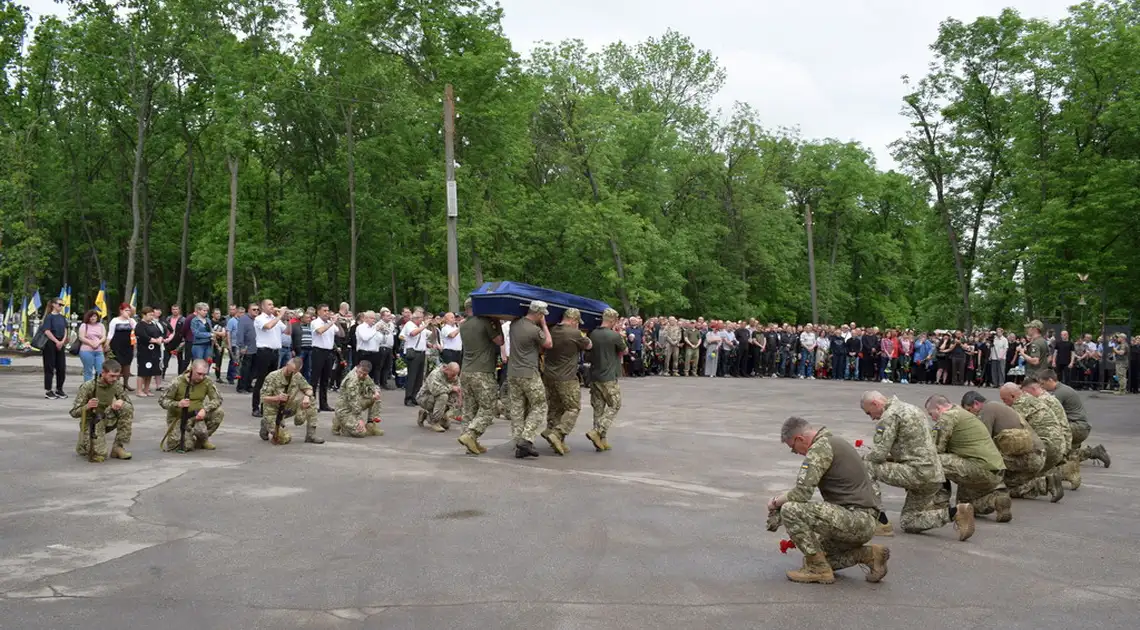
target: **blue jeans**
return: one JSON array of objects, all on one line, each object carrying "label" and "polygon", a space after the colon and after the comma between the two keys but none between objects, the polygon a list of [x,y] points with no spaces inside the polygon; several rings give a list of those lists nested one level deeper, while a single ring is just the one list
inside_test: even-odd
[{"label": "blue jeans", "polygon": [[800,372],[803,377],[807,378],[814,375],[814,350],[801,349],[800,354]]},{"label": "blue jeans", "polygon": [[104,359],[104,352],[100,350],[93,351],[91,350],[81,350],[79,355],[83,368],[83,376],[84,382],[91,381],[101,372]]},{"label": "blue jeans", "polygon": [[785,377],[792,376],[792,365],[791,350],[781,350],[780,355],[779,375]]},{"label": "blue jeans", "polygon": [[848,355],[846,380],[856,380],[860,374],[859,369],[860,360],[857,355],[853,356]]},{"label": "blue jeans", "polygon": [[279,351],[279,360],[278,364],[277,369],[283,368],[288,361],[292,358],[292,347],[282,347]]},{"label": "blue jeans", "polygon": [[196,360],[205,360],[208,358],[212,357],[212,346],[209,342],[204,344],[195,344],[191,346],[191,359]]}]

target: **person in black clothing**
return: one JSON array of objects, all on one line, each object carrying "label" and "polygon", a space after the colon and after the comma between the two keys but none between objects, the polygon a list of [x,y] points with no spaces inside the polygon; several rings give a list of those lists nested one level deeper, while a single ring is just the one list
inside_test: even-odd
[{"label": "person in black clothing", "polygon": [[764,348],[766,341],[763,328],[757,321],[753,320],[751,327],[752,327],[749,352],[750,353],[749,364],[749,376],[763,376],[763,358]]},{"label": "person in black clothing", "polygon": [[1071,379],[1071,365],[1073,362],[1075,346],[1071,340],[1068,331],[1062,331],[1060,339],[1055,341],[1053,346],[1051,358],[1050,362],[1062,383],[1069,384]]},{"label": "person in black clothing", "polygon": [[752,331],[746,326],[739,326],[734,333],[737,342],[736,363],[732,376],[745,377],[750,376],[751,367],[750,362],[752,354]]},{"label": "person in black clothing", "polygon": [[776,376],[778,368],[778,361],[780,342],[780,337],[775,324],[770,324],[765,334],[765,339],[766,343],[764,351],[765,361],[765,376]]},{"label": "person in black clothing", "polygon": [[[40,330],[46,336],[47,341],[41,350],[44,376],[45,397],[51,399],[60,399],[68,397],[62,390],[66,375],[67,337],[67,320],[61,313],[63,306],[62,301],[58,298],[54,298],[48,302],[48,313],[41,324]],[[53,375],[56,387],[52,389]]]},{"label": "person in black clothing", "polygon": [[950,344],[950,348],[949,352],[951,367],[951,384],[955,386],[960,386],[964,385],[966,360],[966,344],[960,331],[955,331],[953,339]]},{"label": "person in black clothing", "polygon": [[862,330],[857,328],[852,331],[851,336],[847,339],[845,343],[847,367],[845,378],[849,380],[860,380],[863,367],[863,362],[861,358],[862,348]]},{"label": "person in black clothing", "polygon": [[861,378],[865,381],[875,381],[878,368],[878,357],[880,353],[880,340],[877,328],[870,328],[865,331],[861,341],[861,350],[862,354],[861,369]]}]

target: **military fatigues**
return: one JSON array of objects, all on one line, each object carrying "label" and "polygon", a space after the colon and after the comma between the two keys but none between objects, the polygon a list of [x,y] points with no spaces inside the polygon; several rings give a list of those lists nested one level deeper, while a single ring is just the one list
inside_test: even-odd
[{"label": "military fatigues", "polygon": [[[93,380],[84,382],[77,391],[70,414],[73,418],[82,419],[84,408],[90,399],[97,398],[99,402],[97,409],[86,411],[86,419],[88,423],[95,422],[95,432],[94,449],[96,458],[101,462],[108,454],[105,436],[108,431],[115,431],[114,447],[125,449],[131,440],[133,419],[133,406],[120,380],[108,385],[102,382],[99,375]],[[80,455],[87,456],[90,436],[89,426],[81,426],[76,451]],[[123,400],[123,405],[118,411],[113,410],[109,407],[116,400]]]},{"label": "military fatigues", "polygon": [[[287,367],[272,372],[265,377],[261,390],[263,416],[261,422],[261,434],[263,439],[267,439],[276,430],[278,444],[288,444],[291,440],[291,435],[283,422],[279,428],[275,428],[278,411],[285,417],[293,416],[295,426],[306,425],[306,439],[312,439],[316,434],[317,411],[312,388],[299,371],[287,377],[285,373]],[[270,402],[265,398],[287,393],[289,400],[284,403]],[[303,396],[311,398],[309,408],[302,408],[300,403]]]},{"label": "military fatigues", "polygon": [[[161,445],[161,450],[170,451],[178,449],[181,444],[184,451],[190,451],[200,448],[212,449],[208,438],[213,435],[225,419],[221,396],[207,374],[199,384],[192,384],[189,371],[175,377],[159,400],[160,407],[166,410],[166,436]],[[177,405],[182,399],[189,399],[188,417],[185,435],[179,437],[183,409]],[[205,419],[197,420],[196,416],[200,410],[205,412]]]},{"label": "military fatigues", "polygon": [[1048,344],[1043,337],[1039,336],[1028,343],[1025,349],[1027,356],[1038,359],[1038,365],[1031,365],[1029,361],[1025,361],[1025,377],[1035,377],[1049,368],[1048,362],[1049,352]]},{"label": "military fatigues", "polygon": [[420,407],[418,414],[418,424],[422,425],[426,422],[429,427],[439,427],[445,430],[450,428],[450,421],[452,417],[459,415],[459,395],[451,389],[458,385],[458,381],[450,381],[444,370],[444,365],[440,365],[432,370],[424,382],[415,400]]},{"label": "military fatigues", "polygon": [[668,325],[663,329],[664,347],[664,372],[674,376],[678,375],[679,361],[679,349],[682,339],[682,332],[680,327],[676,325]]},{"label": "military fatigues", "polygon": [[687,376],[693,376],[697,374],[697,367],[699,354],[700,338],[700,331],[692,327],[688,327],[683,330],[684,352],[681,373]]},{"label": "military fatigues", "polygon": [[1113,356],[1117,380],[1118,380],[1116,393],[1121,396],[1127,392],[1127,388],[1129,368],[1129,345],[1125,342],[1121,340],[1113,351]]},{"label": "military fatigues", "polygon": [[581,388],[577,376],[578,360],[581,352],[587,349],[589,343],[583,332],[576,327],[559,324],[550,329],[553,346],[546,351],[542,379],[544,383],[548,407],[546,428],[542,434],[549,440],[549,432],[557,432],[559,439],[564,438],[572,432],[576,424],[581,408]]},{"label": "military fatigues", "polygon": [[338,397],[333,420],[332,434],[360,438],[370,435],[383,435],[383,431],[379,428],[379,412],[382,404],[373,397],[381,390],[368,375],[360,377],[357,369],[351,369],[343,380],[338,391]]},{"label": "military fatigues", "polygon": [[876,429],[872,449],[864,458],[877,501],[881,499],[879,481],[907,490],[900,518],[903,531],[917,533],[942,526],[950,522],[948,510],[934,505],[935,499],[942,487],[945,477],[924,411],[893,396],[887,403]]},{"label": "military fatigues", "polygon": [[[999,497],[1009,497],[1002,485],[1005,467],[1002,455],[994,444],[988,429],[977,417],[957,405],[942,413],[935,427],[936,448],[946,479],[958,485],[957,503],[972,503],[977,514],[988,514],[995,511]],[[947,504],[950,496],[945,496]]]},{"label": "military fatigues", "polygon": [[[993,442],[1001,454],[1006,469],[1005,483],[1012,496],[1019,496],[1013,492],[1031,492],[1032,496],[1039,496],[1046,493],[1046,488],[1042,477],[1039,489],[1036,481],[1045,462],[1045,449],[1044,444],[1018,411],[997,401],[986,401],[979,413],[980,421],[989,429]],[[1032,483],[1032,490],[1026,485]]]},{"label": "military fatigues", "polygon": [[1044,461],[1038,474],[1032,479],[1017,486],[1009,482],[1010,495],[1016,498],[1032,498],[1046,494],[1048,487],[1046,477],[1053,473],[1053,468],[1063,461],[1070,447],[1071,439],[1066,420],[1062,421],[1052,412],[1045,402],[1025,393],[1017,399],[1012,406],[1026,421],[1040,439],[1044,446]]},{"label": "military fatigues", "polygon": [[[820,428],[807,452],[794,489],[787,494],[787,500],[780,510],[780,519],[791,539],[806,557],[823,551],[834,571],[867,562],[863,546],[871,540],[875,532],[879,503],[870,480],[863,469],[858,454],[851,445],[834,437],[826,428]],[[824,501],[820,503],[810,502],[817,487]]]},{"label": "military fatigues", "polygon": [[499,387],[496,378],[496,367],[499,356],[499,345],[494,342],[503,335],[497,320],[481,317],[469,317],[460,326],[460,333],[463,349],[463,367],[460,377],[464,420],[467,428],[466,432],[478,439],[492,423],[496,415],[496,405],[499,401]]},{"label": "military fatigues", "polygon": [[593,432],[600,440],[596,441],[588,435],[596,447],[603,446],[599,450],[609,450],[607,435],[621,407],[621,392],[618,382],[621,367],[621,357],[626,348],[623,336],[608,328],[598,328],[591,332],[590,337],[593,346],[590,351],[591,375],[591,405],[593,409]]},{"label": "military fatigues", "polygon": [[507,415],[511,423],[512,437],[516,442],[532,443],[537,435],[541,424],[547,417],[547,401],[544,387],[538,372],[539,351],[545,341],[544,335],[541,328],[529,319],[522,318],[513,322],[510,327],[510,359],[508,363],[508,379],[509,401],[507,407]]}]

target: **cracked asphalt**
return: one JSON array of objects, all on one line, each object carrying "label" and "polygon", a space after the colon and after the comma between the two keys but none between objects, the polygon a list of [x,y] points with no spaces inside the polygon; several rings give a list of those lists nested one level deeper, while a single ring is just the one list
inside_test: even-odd
[{"label": "cracked asphalt", "polygon": [[[227,420],[214,439],[219,450],[182,455],[159,452],[163,416],[154,399],[137,399],[132,461],[92,465],[72,452],[79,424],[66,415],[70,402],[43,400],[37,375],[0,374],[0,629],[103,627],[181,629],[398,628],[592,629],[865,627],[942,629],[1137,628],[1140,624],[1140,492],[1136,490],[1140,457],[1136,399],[1091,395],[1086,402],[1094,430],[1089,442],[1106,444],[1114,459],[1110,470],[1085,464],[1083,487],[1054,506],[1046,500],[1014,501],[1014,521],[1005,525],[981,518],[974,538],[959,544],[952,527],[885,540],[892,550],[889,576],[880,585],[867,584],[860,569],[849,569],[831,586],[791,584],[782,573],[801,558],[777,551],[782,534],[764,531],[766,499],[793,483],[800,459],[778,442],[779,425],[790,414],[802,415],[851,439],[870,437],[872,424],[859,410],[860,384],[771,380],[653,378],[623,381],[624,405],[607,454],[595,453],[582,434],[589,426],[588,395],[568,457],[556,457],[543,443],[539,460],[515,461],[506,425],[498,421],[484,438],[490,453],[473,459],[455,442],[456,430],[440,435],[417,429],[398,392],[387,393],[383,437],[273,447],[259,440],[248,398],[223,385]],[[884,386],[917,405],[935,391],[959,398],[963,389]],[[886,488],[883,501],[896,520],[903,495]],[[320,432],[326,438],[332,414],[321,413]]]}]

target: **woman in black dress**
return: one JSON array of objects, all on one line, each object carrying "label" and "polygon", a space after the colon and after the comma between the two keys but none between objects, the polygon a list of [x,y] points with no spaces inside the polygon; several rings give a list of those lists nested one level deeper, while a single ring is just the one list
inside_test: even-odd
[{"label": "woman in black dress", "polygon": [[129,391],[133,391],[128,382],[130,375],[130,367],[134,357],[134,334],[135,323],[132,317],[132,310],[129,304],[124,303],[119,306],[119,315],[111,320],[108,325],[108,334],[107,345],[114,359],[120,363],[124,387]]},{"label": "woman in black dress", "polygon": [[142,317],[136,329],[138,367],[137,372],[139,379],[138,396],[143,397],[151,396],[151,379],[161,375],[161,356],[164,333],[162,327],[155,319],[156,311],[151,307],[145,305],[141,311]]}]

